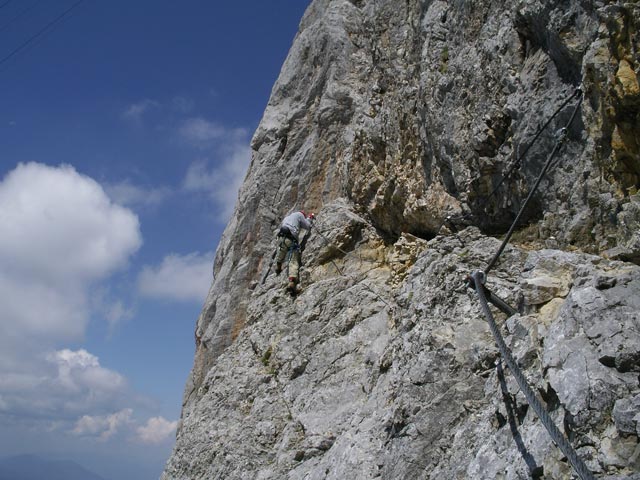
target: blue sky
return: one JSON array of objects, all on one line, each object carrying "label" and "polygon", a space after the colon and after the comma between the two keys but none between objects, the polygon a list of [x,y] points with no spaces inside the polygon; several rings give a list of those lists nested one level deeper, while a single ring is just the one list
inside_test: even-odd
[{"label": "blue sky", "polygon": [[233,206],[249,160],[249,143],[309,0],[255,0],[232,2],[154,0],[114,1],[84,0],[42,36],[10,55],[78,0],[0,0],[0,303],[0,457],[26,453],[73,460],[112,480],[158,478],[173,445],[175,423],[179,417],[184,384],[194,357],[193,329],[212,277],[213,253]]}]

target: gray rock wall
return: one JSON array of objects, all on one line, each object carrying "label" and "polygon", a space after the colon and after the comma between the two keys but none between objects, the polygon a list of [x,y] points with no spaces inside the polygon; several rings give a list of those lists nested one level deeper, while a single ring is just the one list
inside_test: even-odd
[{"label": "gray rock wall", "polygon": [[[308,8],[252,142],[253,158],[233,216],[217,249],[212,288],[196,327],[196,357],[187,385],[176,446],[163,475],[163,479],[266,478],[569,478],[572,471],[520,394],[509,370],[496,367],[499,355],[473,292],[464,283],[471,270],[484,268],[500,243],[493,237],[507,230],[557,140],[556,132],[569,121],[575,101],[561,110],[494,195],[490,195],[539,130],[579,85],[585,93],[583,102],[550,171],[530,205],[510,247],[490,275],[487,286],[519,309],[515,317],[498,316],[501,328],[530,381],[591,470],[602,477],[638,473],[640,317],[640,227],[639,65],[637,29],[640,9],[636,3],[575,1],[457,2],[406,0],[315,0]],[[271,275],[263,286],[259,283],[274,247],[274,234],[282,216],[295,207],[317,212],[319,224],[304,253],[303,292],[294,301],[283,292],[283,279]]]}]

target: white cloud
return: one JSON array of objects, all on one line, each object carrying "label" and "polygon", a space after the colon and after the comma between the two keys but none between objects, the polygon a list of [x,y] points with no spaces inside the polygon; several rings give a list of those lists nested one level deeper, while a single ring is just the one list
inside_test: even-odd
[{"label": "white cloud", "polygon": [[144,296],[184,301],[194,301],[203,302],[212,280],[213,252],[208,252],[204,254],[194,253],[185,255],[171,254],[165,257],[159,266],[145,266],[139,276],[138,285],[140,293]]},{"label": "white cloud", "polygon": [[194,117],[186,120],[179,128],[179,132],[183,139],[195,146],[210,146],[214,141],[236,142],[247,137],[248,135],[246,130],[241,128],[231,129],[205,119],[201,117]]},{"label": "white cloud", "polygon": [[112,328],[116,325],[123,321],[132,319],[134,314],[133,308],[126,308],[122,301],[119,300],[114,303],[108,306],[105,312],[105,316],[109,324]]},{"label": "white cloud", "polygon": [[70,166],[51,167],[36,163],[20,164],[0,182],[0,220],[3,224],[3,233],[0,237],[0,256],[12,270],[48,278],[85,281],[103,277],[126,264],[128,258],[141,244],[138,219],[131,211],[111,202],[100,185],[90,178],[79,174]]},{"label": "white cloud", "polygon": [[149,418],[142,426],[133,417],[133,410],[128,407],[119,411],[105,415],[84,415],[77,420],[69,432],[74,435],[93,438],[103,441],[110,439],[119,433],[131,433],[130,441],[145,444],[159,444],[172,437],[177,427],[178,421],[170,421],[160,416]]},{"label": "white cloud", "polygon": [[0,265],[0,300],[3,306],[3,314],[0,318],[0,332],[6,337],[38,336],[53,339],[74,339],[83,334],[88,317],[87,296],[90,285],[105,278],[127,264],[129,257],[142,245],[138,217],[129,210],[111,202],[100,185],[90,178],[79,174],[70,166],[51,167],[37,163],[20,164],[0,182]]},{"label": "white cloud", "polygon": [[77,421],[71,433],[81,436],[97,437],[102,440],[107,440],[124,427],[130,426],[132,422],[131,418],[133,411],[127,408],[109,415],[97,416],[84,415]]},{"label": "white cloud", "polygon": [[160,443],[169,437],[175,430],[177,422],[171,422],[161,417],[151,417],[144,423],[135,418],[129,405],[136,402],[129,389],[126,379],[118,373],[102,366],[98,358],[83,349],[77,350],[62,349],[37,357],[26,372],[0,374],[0,420],[3,414],[18,420],[25,428],[64,433],[74,436],[106,441],[120,434],[126,435],[130,441],[148,444]]},{"label": "white cloud", "polygon": [[67,348],[47,355],[47,360],[57,367],[57,376],[52,383],[59,390],[63,392],[85,395],[89,399],[95,397],[108,395],[121,392],[126,388],[126,380],[118,373],[102,367],[97,357],[84,350],[72,351]]},{"label": "white cloud", "polygon": [[208,121],[202,118],[194,118],[186,121],[184,123],[179,129],[180,134],[187,140],[196,143],[204,143],[222,138],[227,132],[225,128],[217,124]]},{"label": "white cloud", "polygon": [[[93,290],[118,270],[127,266],[130,258],[142,243],[138,217],[128,209],[113,203],[98,183],[67,165],[53,167],[36,163],[20,164],[0,181],[0,300],[3,309],[0,315],[0,394],[4,421],[9,418],[26,425],[29,421],[43,429],[48,425],[64,425],[84,414],[122,409],[132,400],[125,377],[101,365],[99,359],[85,350],[59,349],[59,345],[82,339],[94,306],[91,301]],[[126,309],[114,307],[113,318],[126,315]]]},{"label": "white cloud", "polygon": [[126,379],[119,373],[101,366],[98,358],[83,349],[75,351],[64,349],[41,355],[31,351],[32,358],[24,362],[21,368],[14,368],[11,372],[0,367],[0,392],[3,399],[5,412],[23,419],[34,418],[44,419],[48,422],[63,422],[88,412],[103,411],[116,407],[120,408],[129,401],[130,393]]},{"label": "white cloud", "polygon": [[106,320],[109,327],[109,334],[113,334],[117,326],[124,322],[130,320],[135,317],[136,310],[134,306],[125,304],[122,300],[114,297],[108,285],[102,287],[94,288],[91,293],[90,302],[90,307],[93,312]]},{"label": "white cloud", "polygon": [[159,102],[149,99],[145,99],[130,105],[126,108],[122,114],[123,118],[133,121],[137,123],[141,122],[143,115],[151,110],[159,108],[160,106]]},{"label": "white cloud", "polygon": [[225,222],[230,218],[237,200],[239,189],[245,177],[251,158],[251,150],[248,145],[240,144],[235,144],[225,152],[223,161],[211,167],[204,161],[197,161],[190,165],[183,182],[183,187],[186,191],[204,193],[208,195],[214,202],[217,208],[219,220]]},{"label": "white cloud", "polygon": [[213,200],[218,219],[224,224],[230,218],[237,199],[238,191],[243,181],[251,159],[250,139],[247,130],[242,128],[230,128],[200,117],[195,117],[186,120],[178,129],[179,135],[190,145],[197,148],[210,150],[215,161],[201,160],[192,163],[188,169],[182,185],[184,191],[192,193],[205,193]]},{"label": "white cloud", "polygon": [[149,188],[132,184],[130,180],[126,180],[118,183],[110,184],[105,185],[105,189],[108,195],[115,203],[132,207],[142,206],[143,207],[154,207],[159,205],[169,197],[171,193],[171,189],[167,187]]},{"label": "white cloud", "polygon": [[149,444],[158,444],[169,438],[176,430],[178,422],[176,421],[169,421],[161,417],[154,417],[149,419],[145,425],[136,428],[137,437],[142,443]]}]

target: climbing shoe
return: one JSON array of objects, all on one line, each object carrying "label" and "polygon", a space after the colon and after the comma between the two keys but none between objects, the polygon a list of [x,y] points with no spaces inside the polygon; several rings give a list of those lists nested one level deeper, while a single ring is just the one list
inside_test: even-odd
[{"label": "climbing shoe", "polygon": [[289,277],[289,282],[287,288],[289,290],[292,292],[295,292],[296,288],[296,281],[295,277]]},{"label": "climbing shoe", "polygon": [[281,273],[282,269],[282,263],[278,262],[275,267],[275,274],[278,275]]}]

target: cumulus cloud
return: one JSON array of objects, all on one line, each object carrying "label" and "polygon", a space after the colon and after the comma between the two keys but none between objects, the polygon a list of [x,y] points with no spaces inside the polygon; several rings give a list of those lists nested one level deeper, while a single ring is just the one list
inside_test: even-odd
[{"label": "cumulus cloud", "polygon": [[75,435],[96,437],[102,440],[107,440],[124,427],[130,426],[132,422],[131,418],[133,411],[130,409],[124,409],[109,415],[97,416],[84,415],[77,421],[71,433]]},{"label": "cumulus cloud", "polygon": [[154,266],[145,266],[139,276],[138,285],[140,293],[144,296],[183,301],[195,301],[202,302],[205,298],[212,280],[212,274],[213,252],[208,252],[204,254],[192,253],[186,255],[170,254],[163,259],[160,265]]},{"label": "cumulus cloud", "polygon": [[172,436],[176,429],[178,422],[176,421],[169,421],[162,417],[151,417],[145,425],[137,427],[136,430],[137,437],[140,442],[147,444],[157,444],[161,443]]},{"label": "cumulus cloud", "polygon": [[133,416],[133,409],[126,408],[113,413],[102,415],[84,415],[77,420],[69,431],[72,435],[93,438],[101,441],[105,441],[119,434],[126,434],[131,442],[150,445],[159,444],[173,437],[178,423],[177,421],[170,421],[160,416],[149,418],[144,424],[140,424]]},{"label": "cumulus cloud", "polygon": [[52,383],[63,393],[70,393],[83,395],[89,398],[102,397],[123,391],[126,386],[126,380],[118,373],[102,367],[97,357],[83,349],[76,351],[65,349],[47,355],[47,360],[57,366],[57,375]]},{"label": "cumulus cloud", "polygon": [[52,167],[37,163],[20,164],[0,182],[0,263],[3,267],[0,271],[0,300],[3,306],[3,314],[0,318],[0,334],[16,337],[32,335],[66,340],[77,338],[83,333],[87,318],[87,295],[89,286],[127,265],[129,257],[140,247],[142,240],[137,216],[131,211],[112,202],[98,183],[74,170],[71,166]]},{"label": "cumulus cloud", "polygon": [[41,418],[50,422],[70,420],[88,411],[103,411],[125,403],[130,395],[127,380],[117,372],[101,366],[98,358],[83,349],[75,351],[64,349],[40,355],[32,351],[34,359],[24,363],[21,369],[15,368],[11,371],[3,371],[0,377],[0,390],[4,405],[4,412],[24,418]]},{"label": "cumulus cloud", "polygon": [[35,426],[42,431],[52,431],[102,441],[124,436],[128,441],[146,444],[158,444],[167,439],[176,429],[177,421],[169,421],[161,417],[153,417],[143,421],[134,417],[134,411],[129,405],[132,401],[132,396],[125,378],[120,374],[101,365],[99,358],[83,349],[78,350],[62,349],[50,353],[39,359],[40,363],[32,365],[28,372],[0,374],[0,420],[5,415],[19,418],[23,425]]},{"label": "cumulus cloud", "polygon": [[[65,424],[85,413],[111,411],[124,408],[132,397],[126,379],[118,373],[100,365],[99,359],[85,350],[60,349],[59,345],[82,339],[94,307],[91,301],[93,290],[117,271],[127,266],[130,258],[142,243],[138,218],[132,211],[113,202],[98,183],[67,165],[54,167],[36,163],[18,164],[0,182],[0,302],[3,308],[0,317],[0,397],[2,401],[2,419],[12,418],[24,422],[36,422],[42,429],[44,425]],[[113,309],[113,318],[126,316],[126,308]]]}]

